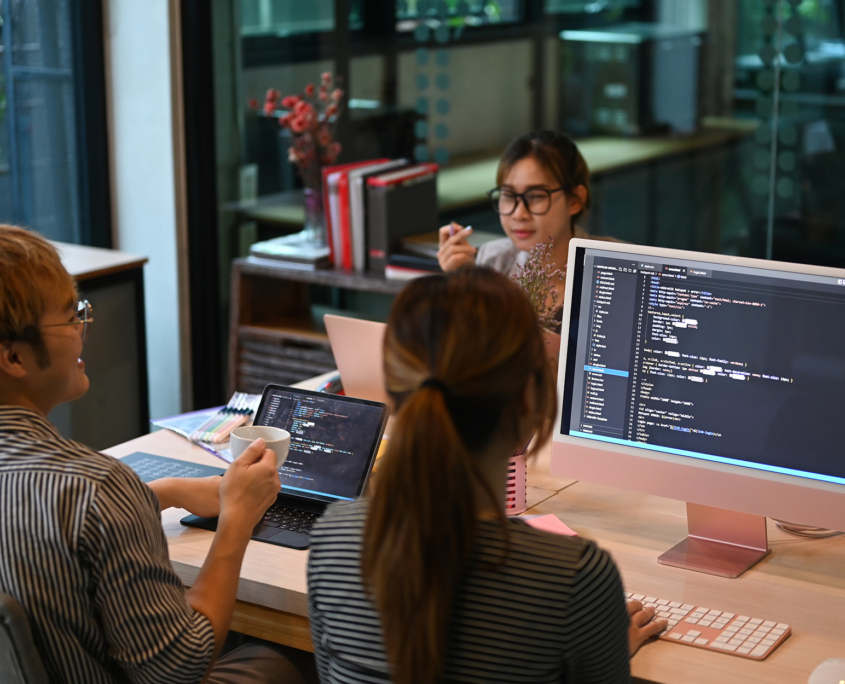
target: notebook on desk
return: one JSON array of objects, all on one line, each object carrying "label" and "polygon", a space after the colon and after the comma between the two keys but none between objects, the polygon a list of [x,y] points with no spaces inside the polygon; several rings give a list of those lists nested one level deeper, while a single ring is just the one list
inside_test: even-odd
[{"label": "notebook on desk", "polygon": [[[291,445],[287,459],[279,471],[281,488],[276,501],[253,531],[252,539],[297,549],[306,549],[310,544],[310,530],[313,523],[331,502],[356,499],[364,492],[387,421],[388,410],[386,405],[364,399],[334,395],[271,384],[266,387],[253,425],[280,427],[291,433]],[[190,515],[181,520],[184,525],[216,531],[217,518],[202,518]]]}]

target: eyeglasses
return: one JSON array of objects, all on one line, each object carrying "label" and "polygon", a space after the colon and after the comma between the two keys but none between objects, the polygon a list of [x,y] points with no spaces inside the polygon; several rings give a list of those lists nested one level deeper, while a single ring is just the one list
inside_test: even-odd
[{"label": "eyeglasses", "polygon": [[562,187],[552,189],[532,189],[522,193],[517,193],[505,188],[494,188],[487,193],[491,201],[494,211],[502,215],[510,215],[516,211],[520,198],[529,213],[536,215],[544,215],[550,211],[553,193],[566,190]]},{"label": "eyeglasses", "polygon": [[81,300],[77,302],[76,316],[76,320],[63,323],[50,324],[39,327],[56,327],[74,325],[82,325],[82,338],[83,342],[87,341],[91,325],[94,321],[93,314],[93,309],[90,303],[86,300]]}]

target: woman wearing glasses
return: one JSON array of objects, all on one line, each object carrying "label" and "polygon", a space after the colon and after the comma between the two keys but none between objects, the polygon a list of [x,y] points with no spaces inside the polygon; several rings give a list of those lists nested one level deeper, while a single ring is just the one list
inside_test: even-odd
[{"label": "woman wearing glasses", "polygon": [[469,263],[488,266],[506,275],[512,275],[525,260],[529,250],[541,241],[553,240],[553,262],[564,271],[566,266],[570,238],[590,236],[574,224],[590,205],[589,171],[585,161],[572,140],[566,135],[550,131],[540,131],[523,135],[508,146],[500,161],[497,174],[497,187],[489,192],[494,210],[499,213],[502,227],[508,237],[484,244],[476,251],[466,239],[472,228],[464,228],[455,223],[441,228],[438,258],[441,268],[448,272]]}]

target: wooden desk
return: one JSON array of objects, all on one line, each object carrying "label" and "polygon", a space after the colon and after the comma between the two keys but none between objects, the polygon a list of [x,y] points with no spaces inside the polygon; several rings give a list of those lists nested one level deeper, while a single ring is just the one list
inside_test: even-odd
[{"label": "wooden desk", "polygon": [[[579,534],[595,539],[613,555],[629,590],[789,623],[794,634],[765,661],[758,662],[677,644],[654,642],[646,644],[631,662],[635,677],[650,682],[712,683],[751,682],[805,682],[814,668],[827,658],[845,656],[845,538],[798,540],[770,526],[771,555],[739,579],[730,580],[659,565],[656,557],[686,535],[685,507],[682,502],[554,478],[548,472],[548,452],[529,468],[529,513],[555,513]],[[307,617],[306,590],[306,553],[251,541],[246,552],[232,629],[311,651]],[[211,543],[212,533],[179,525],[184,510],[168,510],[162,516],[174,567],[187,586],[193,582]],[[163,431],[132,440],[105,452],[118,457],[141,451],[219,466],[221,462],[172,433]]]}]

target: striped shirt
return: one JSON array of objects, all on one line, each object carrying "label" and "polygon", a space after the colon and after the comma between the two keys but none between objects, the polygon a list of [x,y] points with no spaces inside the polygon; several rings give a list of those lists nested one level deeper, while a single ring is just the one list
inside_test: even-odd
[{"label": "striped shirt", "polygon": [[[499,521],[479,521],[476,544],[453,603],[443,682],[534,682],[629,682],[628,620],[620,577],[610,556],[590,541],[537,531],[519,519],[508,519],[510,553],[505,562],[497,566],[505,546]],[[311,629],[322,684],[383,682],[389,679],[378,614],[363,590],[360,573],[362,533],[367,511],[367,501],[334,504],[314,527],[308,570],[308,588]]]},{"label": "striped shirt", "polygon": [[62,438],[53,425],[40,415],[24,408],[0,407],[0,589],[21,603],[31,623],[34,640],[52,682],[107,683],[200,682],[214,651],[214,633],[207,618],[190,607],[185,599],[183,586],[170,563],[156,495],[127,467],[117,460]]}]

